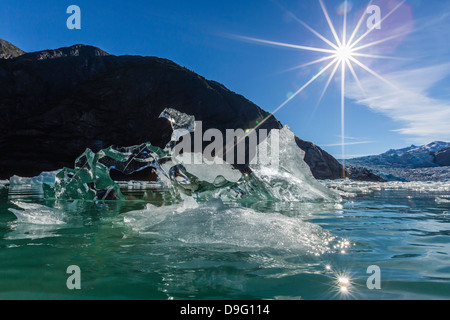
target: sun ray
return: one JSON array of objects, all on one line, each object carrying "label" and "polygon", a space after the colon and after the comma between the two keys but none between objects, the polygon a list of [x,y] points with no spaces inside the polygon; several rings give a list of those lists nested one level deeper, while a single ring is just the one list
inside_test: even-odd
[{"label": "sun ray", "polygon": [[283,72],[288,72],[303,68],[304,67],[309,66],[322,62],[330,60],[337,57],[336,56],[335,54],[333,55],[328,56],[309,62],[295,67],[282,71]]},{"label": "sun ray", "polygon": [[346,175],[345,154],[345,79],[346,73],[345,62],[344,60],[340,63],[342,63],[341,82],[341,135],[342,149],[341,147],[342,155],[342,176],[345,180]]},{"label": "sun ray", "polygon": [[[279,106],[271,113],[257,124],[255,127],[250,130],[234,144],[234,147],[238,145],[240,143],[251,134],[257,130],[260,127],[277,112],[293,99],[305,89],[319,77],[331,67],[334,63],[338,63],[338,58],[335,58],[334,60],[321,70],[312,78]],[[228,153],[231,149],[231,147],[230,147],[226,149],[225,154]]]},{"label": "sun ray", "polygon": [[328,88],[338,69],[340,65],[340,63],[338,62],[336,62],[333,70],[328,79],[314,108],[310,116],[310,120],[313,117],[319,106]]},{"label": "sun ray", "polygon": [[365,97],[366,95],[366,93],[352,65],[350,59],[348,62],[347,60],[347,64],[349,68],[349,69],[353,76],[359,88],[362,92]]},{"label": "sun ray", "polygon": [[381,39],[364,45],[360,46],[356,48],[352,48],[352,51],[357,51],[371,47],[394,39],[404,36],[408,34],[407,32],[402,32],[404,33],[399,33],[392,36]]},{"label": "sun ray", "polygon": [[326,8],[323,2],[323,0],[319,0],[323,12],[330,28],[338,46],[339,47],[343,46],[332,23],[330,17]]},{"label": "sun ray", "polygon": [[403,0],[396,6],[384,17],[372,28],[371,28],[365,33],[351,44],[351,48],[352,48],[361,41],[369,34],[376,28],[374,27],[381,25],[382,21],[383,22],[389,17],[407,1],[405,0]]},{"label": "sun ray", "polygon": [[352,42],[359,30],[362,24],[362,23],[366,17],[366,12],[368,7],[370,7],[373,2],[373,0],[370,0],[369,4],[368,5],[364,11],[353,32],[348,41],[349,44],[352,44]]},{"label": "sun ray", "polygon": [[347,13],[348,7],[347,0],[344,0],[344,18],[343,29],[342,42],[343,46],[347,46],[347,34],[346,36],[347,30]]},{"label": "sun ray", "polygon": [[304,46],[285,43],[279,42],[260,39],[256,38],[241,36],[235,36],[242,39],[251,41],[256,42],[272,45],[290,48],[303,50],[319,52],[322,52],[334,54],[336,52],[335,50],[319,48]]},{"label": "sun ray", "polygon": [[352,53],[352,56],[356,56],[369,58],[380,59],[387,59],[403,61],[409,61],[412,59],[400,57],[385,56],[381,55],[376,55],[360,53]]},{"label": "sun ray", "polygon": [[396,90],[400,90],[398,87],[391,82],[386,79],[368,67],[355,58],[353,57],[350,58],[350,59],[362,68],[390,86],[394,89]]},{"label": "sun ray", "polygon": [[256,126],[247,133],[243,138],[244,138],[256,130],[263,124],[271,117],[299,94],[325,72],[332,66],[339,61],[336,57],[335,59],[320,71],[304,85],[286,100],[264,119],[257,124],[259,125]]},{"label": "sun ray", "polygon": [[300,19],[290,11],[287,9],[277,1],[275,0],[271,0],[276,4],[283,10],[287,13],[295,20],[311,32],[327,44],[335,49],[339,48],[335,44],[326,38],[318,32],[312,28],[310,26]]},{"label": "sun ray", "polygon": [[257,125],[254,129],[258,128],[260,126],[265,122],[272,116],[281,109],[305,89],[319,77],[337,62],[339,60],[336,58],[321,70],[304,85],[293,94],[280,105],[268,116]]},{"label": "sun ray", "polygon": [[339,63],[336,62],[335,66],[327,81],[325,86],[322,92],[318,102],[315,109],[314,109],[313,113],[314,113],[317,107],[320,103],[324,96],[331,82],[331,81],[334,77],[339,67]]}]

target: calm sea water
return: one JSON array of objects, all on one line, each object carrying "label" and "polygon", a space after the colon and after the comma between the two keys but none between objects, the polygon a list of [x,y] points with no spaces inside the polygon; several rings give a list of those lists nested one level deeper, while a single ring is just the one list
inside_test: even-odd
[{"label": "calm sea water", "polygon": [[[34,190],[0,188],[0,299],[276,299],[450,299],[450,185],[417,184],[413,185],[348,184],[339,186],[335,183],[329,187],[338,188],[345,197],[343,203],[333,204],[309,203],[258,203],[248,207],[228,206],[217,201],[199,206],[148,207],[142,202],[66,203],[46,201]],[[69,290],[66,285],[69,265],[78,265],[81,271],[81,290]],[[381,290],[367,288],[368,267],[373,265],[380,267]],[[19,219],[9,209],[24,213]]]}]

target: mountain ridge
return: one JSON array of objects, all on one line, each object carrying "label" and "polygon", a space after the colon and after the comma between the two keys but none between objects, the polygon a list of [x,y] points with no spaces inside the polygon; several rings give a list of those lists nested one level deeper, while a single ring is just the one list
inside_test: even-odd
[{"label": "mountain ridge", "polygon": [[412,145],[409,147],[398,149],[392,149],[382,154],[355,158],[346,160],[346,164],[368,167],[368,168],[379,167],[412,168],[410,169],[446,166],[450,166],[450,162],[447,158],[450,151],[450,142],[436,141],[420,146]]}]

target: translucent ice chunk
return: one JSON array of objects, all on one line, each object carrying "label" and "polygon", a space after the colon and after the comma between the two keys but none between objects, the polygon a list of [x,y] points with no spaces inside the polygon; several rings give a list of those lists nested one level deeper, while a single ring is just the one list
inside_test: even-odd
[{"label": "translucent ice chunk", "polygon": [[159,118],[166,118],[170,123],[172,127],[173,131],[171,140],[167,146],[169,149],[173,148],[174,144],[183,136],[192,132],[194,132],[195,128],[195,117],[183,113],[171,108],[167,108],[160,114]]},{"label": "translucent ice chunk", "polygon": [[13,204],[24,210],[20,210],[9,208],[9,211],[13,213],[17,218],[19,222],[26,223],[44,225],[61,225],[67,223],[63,220],[65,216],[62,210],[52,208],[37,204],[20,202],[12,202]]},{"label": "translucent ice chunk", "polygon": [[74,199],[97,200],[113,200],[123,198],[119,187],[111,178],[109,174],[109,169],[98,160],[104,153],[94,153],[88,148],[75,162],[75,169],[64,168],[57,174],[54,189],[45,184],[44,190],[47,196],[52,194],[57,199],[74,200]]},{"label": "translucent ice chunk", "polygon": [[230,207],[223,204],[220,200],[216,200],[198,205],[189,198],[180,204],[162,207],[156,207],[149,204],[146,209],[126,213],[122,221],[133,230],[143,236],[148,235],[153,237],[158,236],[169,241],[178,241],[190,244],[220,244],[230,246],[235,246],[252,250],[263,247],[294,251],[298,254],[303,253],[315,255],[319,255],[330,251],[330,243],[336,239],[331,234],[314,224],[303,221],[297,218],[288,217],[278,213],[270,213],[262,214],[250,208]]},{"label": "translucent ice chunk", "polygon": [[[290,201],[307,200],[314,201],[318,200],[337,201],[341,199],[338,194],[326,187],[314,178],[309,167],[304,160],[304,151],[299,148],[295,141],[295,136],[287,125],[279,133],[279,154],[269,156],[279,156],[279,162],[277,166],[265,166],[260,163],[270,163],[270,159],[265,159],[262,157],[267,156],[265,152],[261,152],[261,143],[258,147],[258,153],[260,157],[258,164],[249,165],[258,181],[258,185],[263,186],[265,190],[272,198],[285,201]],[[271,132],[268,138],[270,140],[273,133]]]},{"label": "translucent ice chunk", "polygon": [[40,186],[44,183],[48,184],[49,185],[53,185],[55,182],[56,175],[58,174],[59,170],[51,172],[43,172],[39,175],[38,176],[29,178],[25,177],[13,176],[11,177],[9,182],[11,187],[20,186]]},{"label": "translucent ice chunk", "polygon": [[[219,175],[228,181],[236,183],[241,179],[242,173],[231,165],[223,161],[222,160],[223,164],[207,164],[208,162],[200,153],[196,153],[191,156],[186,157],[190,159],[195,159],[193,163],[201,163],[201,165],[198,165],[190,163],[182,163],[188,172],[205,182],[214,183]],[[209,162],[216,163],[220,163],[217,161],[212,160]]]}]

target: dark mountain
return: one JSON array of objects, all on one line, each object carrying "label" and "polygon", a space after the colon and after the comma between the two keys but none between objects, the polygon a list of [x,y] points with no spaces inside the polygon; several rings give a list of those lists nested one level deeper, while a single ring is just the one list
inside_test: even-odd
[{"label": "dark mountain", "polygon": [[[19,48],[8,46],[7,53],[0,61],[0,143],[0,178],[8,178],[12,175],[33,176],[43,171],[55,170],[67,166],[71,167],[75,158],[88,147],[95,151],[113,145],[123,146],[136,145],[149,140],[154,145],[163,146],[170,140],[171,129],[167,120],[157,118],[165,108],[172,107],[203,121],[203,129],[214,128],[221,129],[251,128],[269,114],[250,101],[214,81],[210,81],[168,60],[154,57],[128,56],[113,56],[95,47],[82,45],[77,45],[70,47],[24,54]],[[341,176],[342,168],[338,161],[315,145],[297,138],[297,143],[306,153],[305,160],[310,166],[315,177],[321,179],[335,179]],[[273,116],[261,127],[269,129],[280,128],[281,124]]]},{"label": "dark mountain", "polygon": [[347,167],[347,171],[350,177],[355,180],[359,181],[374,182],[386,182],[388,181],[388,177],[383,177],[364,167],[357,167],[349,166],[351,167]]},{"label": "dark mountain", "polygon": [[[305,156],[304,160],[310,167],[313,174],[316,179],[338,179],[342,178],[343,167],[335,158],[317,146],[310,142],[304,141],[296,137],[296,141],[298,146],[305,152]],[[349,176],[349,172],[346,172],[346,176]],[[358,178],[356,177],[350,176],[352,178]]]},{"label": "dark mountain", "polygon": [[435,163],[439,165],[440,166],[450,166],[450,147],[447,147],[449,148],[442,149],[433,153],[433,154],[435,158]]}]

